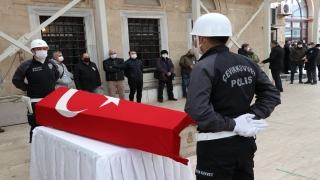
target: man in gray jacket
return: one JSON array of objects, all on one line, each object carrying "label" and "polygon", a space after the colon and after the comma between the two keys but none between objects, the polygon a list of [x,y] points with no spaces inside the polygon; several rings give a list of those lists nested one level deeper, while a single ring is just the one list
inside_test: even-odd
[{"label": "man in gray jacket", "polygon": [[56,89],[60,87],[61,86],[69,87],[72,82],[73,74],[70,73],[63,62],[64,58],[62,55],[62,52],[58,51],[54,51],[53,54],[53,60],[55,60],[57,67],[58,65],[58,70],[60,75],[55,87],[56,87]]}]

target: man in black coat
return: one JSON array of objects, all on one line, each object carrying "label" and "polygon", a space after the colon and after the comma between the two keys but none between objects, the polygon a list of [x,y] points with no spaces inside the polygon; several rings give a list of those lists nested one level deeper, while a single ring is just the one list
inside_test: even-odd
[{"label": "man in black coat", "polygon": [[95,63],[90,61],[90,54],[86,53],[83,53],[81,57],[81,61],[77,64],[75,65],[74,70],[74,81],[77,89],[80,90],[94,93],[98,94],[98,89],[99,89],[101,85],[101,81],[99,72],[97,67]]},{"label": "man in black coat", "polygon": [[246,57],[248,57],[247,51],[248,53],[249,49],[250,51],[249,44],[245,43],[241,45],[243,46],[242,47],[238,49],[238,54],[242,55]]},{"label": "man in black coat", "polygon": [[130,88],[129,100],[132,101],[134,100],[134,96],[136,91],[137,91],[136,99],[138,103],[141,103],[142,94],[143,82],[143,70],[144,68],[143,63],[141,60],[137,59],[137,55],[136,52],[131,50],[129,53],[130,58],[125,62],[126,66],[125,75],[128,79],[129,88]]},{"label": "man in black coat", "polygon": [[305,68],[307,71],[308,81],[303,84],[309,84],[313,85],[317,84],[317,76],[316,72],[317,60],[319,52],[319,50],[312,41],[308,44],[309,45],[309,49],[307,50],[306,55],[304,58],[305,62],[307,62]]},{"label": "man in black coat", "polygon": [[283,92],[282,84],[280,76],[280,73],[283,68],[283,61],[285,53],[284,49],[280,47],[277,41],[273,40],[272,40],[270,44],[272,48],[269,58],[261,62],[264,63],[270,63],[269,69],[271,69],[272,76],[275,82],[275,85],[280,92]]},{"label": "man in black coat", "polygon": [[285,55],[284,58],[284,74],[289,74],[289,72],[287,71],[291,70],[290,58],[289,57],[291,49],[290,44],[291,46],[291,41],[286,41],[285,45],[284,46]]}]

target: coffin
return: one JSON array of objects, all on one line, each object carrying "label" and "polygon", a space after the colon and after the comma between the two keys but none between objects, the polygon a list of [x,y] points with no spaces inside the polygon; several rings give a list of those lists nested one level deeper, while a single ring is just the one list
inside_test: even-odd
[{"label": "coffin", "polygon": [[185,158],[195,154],[195,143],[194,134],[196,131],[195,126],[189,126],[194,123],[190,117],[185,113],[155,106],[137,103],[107,96],[80,91],[63,87],[60,87],[36,104],[35,113],[38,124],[70,132],[95,139],[127,147],[133,148],[168,157],[184,164],[189,162]]}]

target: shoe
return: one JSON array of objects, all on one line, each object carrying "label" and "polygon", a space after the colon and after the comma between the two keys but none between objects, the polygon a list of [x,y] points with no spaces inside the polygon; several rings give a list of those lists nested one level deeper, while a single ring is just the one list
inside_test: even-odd
[{"label": "shoe", "polygon": [[301,81],[298,82],[301,84],[303,84],[303,82]]},{"label": "shoe", "polygon": [[284,74],[291,74],[288,72],[284,72]]},{"label": "shoe", "polygon": [[318,83],[311,83],[311,85],[316,85]]},{"label": "shoe", "polygon": [[292,80],[290,83],[291,84],[293,84]]},{"label": "shoe", "polygon": [[163,99],[159,99],[161,100],[158,100],[158,102],[163,103]]},{"label": "shoe", "polygon": [[304,84],[311,84],[311,82],[307,81],[308,82],[304,82]]},{"label": "shoe", "polygon": [[175,98],[169,98],[169,100],[173,101],[177,101],[177,99]]},{"label": "shoe", "polygon": [[0,133],[4,132],[5,130],[0,127]]}]

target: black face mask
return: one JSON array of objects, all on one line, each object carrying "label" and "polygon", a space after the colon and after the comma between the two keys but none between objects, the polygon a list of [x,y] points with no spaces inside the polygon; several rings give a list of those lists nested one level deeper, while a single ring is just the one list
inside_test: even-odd
[{"label": "black face mask", "polygon": [[193,57],[195,55],[189,55],[189,57]]},{"label": "black face mask", "polygon": [[82,61],[86,62],[90,62],[90,58],[84,58],[84,60]]}]

